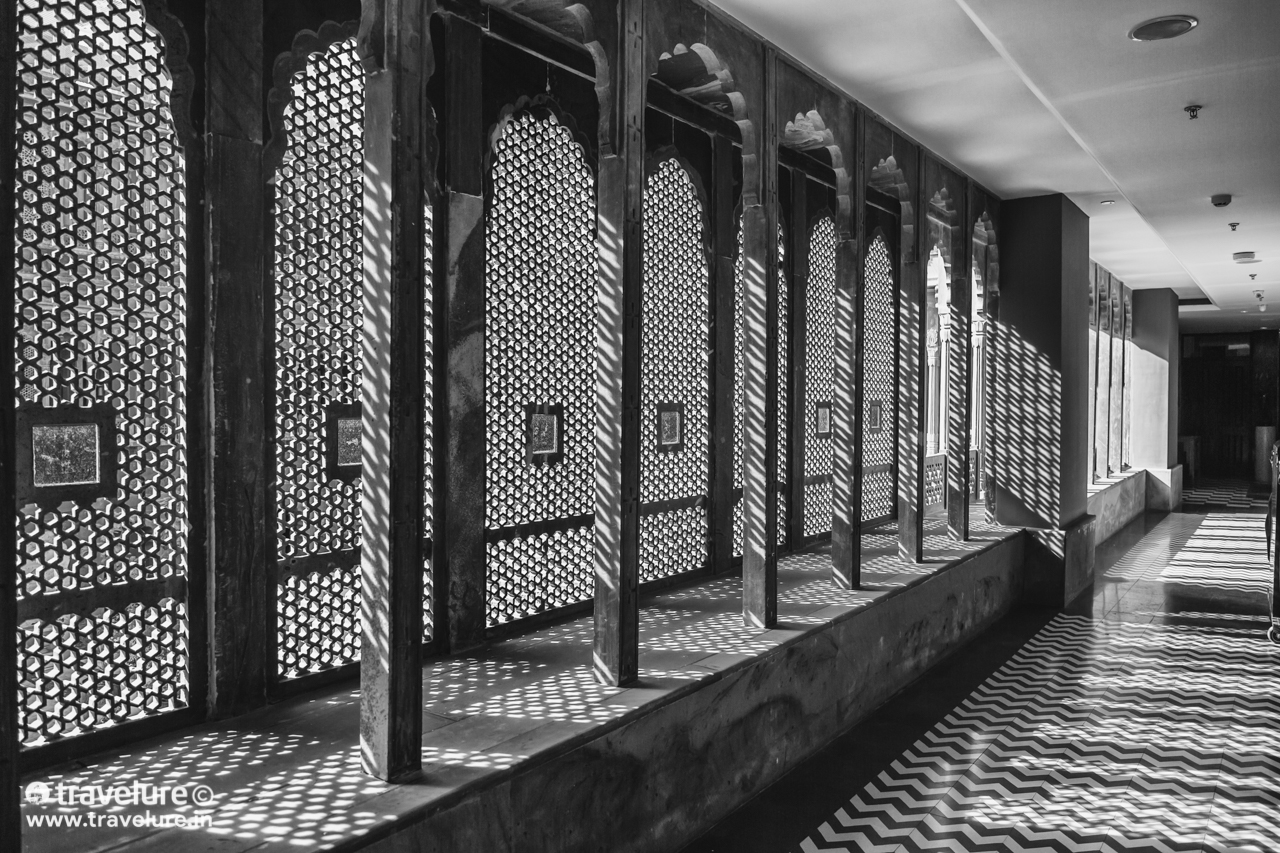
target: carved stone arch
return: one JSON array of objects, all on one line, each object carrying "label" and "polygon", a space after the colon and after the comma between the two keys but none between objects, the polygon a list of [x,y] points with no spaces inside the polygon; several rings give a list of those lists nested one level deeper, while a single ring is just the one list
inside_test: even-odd
[{"label": "carved stone arch", "polygon": [[952,241],[958,217],[958,213],[947,189],[943,187],[935,193],[928,203],[926,213],[928,229],[925,254],[929,255],[934,247],[937,247],[944,262],[950,269],[952,265]]},{"label": "carved stone arch", "polygon": [[486,5],[501,9],[549,30],[562,37],[581,44],[591,56],[595,69],[594,86],[599,107],[598,138],[598,149],[601,155],[611,153],[612,91],[608,58],[602,45],[597,39],[593,15],[583,4],[564,0],[482,0]]},{"label": "carved stone arch", "polygon": [[984,247],[985,253],[983,268],[984,283],[987,295],[999,295],[999,251],[995,226],[988,211],[984,210],[975,222],[973,232],[973,240]]},{"label": "carved stone arch", "polygon": [[898,252],[904,260],[913,257],[912,249],[915,235],[914,210],[912,195],[906,176],[893,155],[879,161],[873,169],[868,181],[869,187],[898,200],[901,207],[900,229],[902,242]]},{"label": "carved stone arch", "polygon": [[268,183],[274,184],[278,170],[289,147],[288,134],[284,116],[293,98],[293,78],[304,71],[314,55],[324,53],[334,45],[357,36],[359,24],[353,21],[342,23],[327,21],[317,31],[302,30],[295,36],[291,50],[276,57],[273,69],[273,84],[267,96],[268,124],[269,139],[263,150],[263,167]]},{"label": "carved stone arch", "polygon": [[816,155],[833,169],[836,177],[838,209],[834,218],[839,239],[843,241],[850,238],[853,226],[851,185],[850,178],[841,147],[836,143],[834,135],[816,108],[805,112],[798,112],[794,120],[790,120],[786,123],[780,144],[791,150]]},{"label": "carved stone arch", "polygon": [[738,90],[729,67],[721,61],[712,48],[702,43],[696,42],[690,46],[678,43],[672,51],[661,53],[651,77],[684,97],[730,117],[738,127],[741,136],[743,168],[742,203],[747,208],[759,203],[760,182],[754,125],[749,116],[745,96]]}]

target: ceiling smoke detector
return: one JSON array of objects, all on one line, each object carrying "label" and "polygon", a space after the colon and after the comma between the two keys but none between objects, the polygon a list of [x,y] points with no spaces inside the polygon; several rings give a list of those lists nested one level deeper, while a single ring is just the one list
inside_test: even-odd
[{"label": "ceiling smoke detector", "polygon": [[1262,262],[1255,257],[1256,252],[1248,251],[1243,252],[1237,252],[1233,253],[1233,261],[1238,264],[1249,264]]},{"label": "ceiling smoke detector", "polygon": [[1194,17],[1187,15],[1169,15],[1146,21],[1136,26],[1129,32],[1128,37],[1135,41],[1153,41],[1171,39],[1185,34],[1195,28],[1198,24],[1198,20]]},{"label": "ceiling smoke detector", "polygon": [[1225,207],[1231,204],[1232,198],[1231,194],[1219,194],[1211,196],[1211,203],[1216,207]]}]

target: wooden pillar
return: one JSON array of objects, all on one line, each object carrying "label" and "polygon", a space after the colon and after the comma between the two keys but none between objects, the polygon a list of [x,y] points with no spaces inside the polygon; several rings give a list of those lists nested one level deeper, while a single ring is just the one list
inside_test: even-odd
[{"label": "wooden pillar", "polygon": [[776,86],[778,57],[775,49],[766,46],[764,59],[765,105],[760,156],[761,195],[756,204],[744,205],[744,298],[743,515],[743,619],[750,627],[773,627],[777,621],[777,555],[775,531],[777,524],[777,487],[780,450],[778,446],[778,270],[777,241],[779,209],[777,151],[779,129]]},{"label": "wooden pillar", "polygon": [[973,193],[966,191],[961,198],[956,198],[958,226],[950,236],[952,244],[952,277],[950,308],[950,331],[947,386],[948,396],[946,434],[946,450],[948,458],[946,473],[946,502],[949,536],[960,541],[969,539],[969,519],[971,466],[969,453],[972,409],[971,374],[972,297],[973,287],[972,266],[972,236],[969,199]]},{"label": "wooden pillar", "polygon": [[430,62],[427,23],[431,4],[412,0],[387,0],[366,6],[359,40],[366,67],[365,141],[362,516],[361,754],[364,771],[387,781],[406,781],[421,771],[422,702],[423,430],[424,415],[423,264],[425,115],[423,89]]},{"label": "wooden pillar", "polygon": [[[11,397],[0,408],[0,515],[0,552],[5,570],[0,572],[0,678],[0,850],[22,850],[18,756],[19,740],[18,728],[17,593],[16,488],[15,407]],[[0,375],[13,377],[15,368],[15,345],[17,329],[15,267],[11,260],[15,253],[14,195],[15,179],[15,131],[17,3],[0,3],[0,188],[0,257],[6,259],[0,266],[0,354]]]},{"label": "wooden pillar", "polygon": [[836,390],[837,404],[847,400],[848,411],[834,411],[835,418],[848,432],[836,432],[835,472],[836,486],[833,525],[833,580],[839,588],[860,589],[862,514],[864,409],[865,271],[862,259],[865,249],[865,165],[864,114],[859,108],[854,114],[854,134],[855,146],[852,174],[858,177],[851,188],[851,208],[847,222],[853,233],[844,235],[837,258],[838,286],[847,287],[848,316],[842,319],[838,314]]},{"label": "wooden pillar", "polygon": [[832,407],[833,468],[832,581],[840,589],[855,589],[859,586],[860,560],[861,503],[858,497],[855,458],[861,434],[861,419],[857,417],[857,396],[855,384],[857,348],[858,243],[848,232],[847,222],[840,224],[845,233],[839,234],[836,255],[834,384]]},{"label": "wooden pillar", "polygon": [[734,304],[738,223],[735,218],[734,175],[735,147],[728,137],[718,133],[713,138],[711,221],[712,246],[714,259],[712,297],[713,363],[711,373],[712,404],[710,421],[712,430],[711,455],[712,477],[709,512],[711,538],[710,561],[713,573],[718,574],[728,570],[733,554],[733,504],[734,408],[733,404],[735,363],[734,328]]},{"label": "wooden pillar", "polygon": [[209,708],[214,717],[228,717],[264,705],[274,665],[274,636],[269,632],[276,598],[269,570],[275,519],[268,517],[266,486],[273,466],[268,456],[266,417],[267,374],[266,295],[271,292],[264,262],[267,213],[262,168],[263,128],[263,13],[261,0],[229,0],[206,5],[207,59],[207,175],[205,225],[208,233],[206,267],[209,345],[206,384],[211,392],[211,487],[208,540],[210,639]]},{"label": "wooden pillar", "polygon": [[445,250],[436,261],[437,278],[445,283],[442,301],[445,358],[444,417],[436,426],[443,433],[436,441],[445,451],[440,506],[443,510],[443,547],[437,553],[446,564],[447,588],[444,592],[448,617],[441,646],[457,652],[484,642],[486,625],[485,600],[486,560],[485,525],[486,456],[485,439],[485,232],[483,186],[486,145],[482,107],[481,29],[474,24],[452,14],[445,17],[444,76],[444,146]]},{"label": "wooden pillar", "polygon": [[596,476],[594,557],[595,591],[593,670],[598,681],[608,685],[623,685],[638,677],[638,618],[640,453],[642,226],[644,179],[644,115],[646,98],[644,0],[620,0],[621,31],[615,73],[613,134],[602,153],[598,181],[598,242],[600,258],[597,328]]},{"label": "wooden pillar", "polygon": [[909,241],[904,240],[900,288],[900,332],[899,433],[898,520],[899,554],[902,559],[914,562],[923,561],[924,493],[924,470],[926,415],[925,399],[927,375],[925,294],[927,287],[925,263],[921,258],[921,244],[927,234],[926,205],[923,197],[925,157],[917,157],[912,214],[915,220]]}]

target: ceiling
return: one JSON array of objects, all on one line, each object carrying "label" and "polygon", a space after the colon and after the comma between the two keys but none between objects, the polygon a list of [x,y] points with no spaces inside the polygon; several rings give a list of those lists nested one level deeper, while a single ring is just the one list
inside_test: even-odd
[{"label": "ceiling", "polygon": [[[1180,313],[1184,331],[1208,331],[1280,325],[1280,3],[1271,0],[827,0],[711,0],[717,5],[1006,199],[1062,191],[1091,217],[1091,257],[1133,288],[1172,288],[1183,298],[1210,298],[1212,305]],[[1138,23],[1171,13],[1197,16],[1200,25],[1185,36],[1161,42],[1133,42],[1126,35]],[[1230,256],[1237,251],[1255,251],[1262,263],[1239,266]],[[1210,195],[1231,193],[1231,206],[1213,208]],[[1258,312],[1255,290],[1264,290],[1268,312]],[[1184,106],[1202,104],[1198,120],[1190,120]]]}]

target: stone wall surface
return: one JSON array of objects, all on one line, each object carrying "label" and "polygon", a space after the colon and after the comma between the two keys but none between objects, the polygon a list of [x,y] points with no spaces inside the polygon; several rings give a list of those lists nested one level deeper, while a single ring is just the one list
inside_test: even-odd
[{"label": "stone wall surface", "polygon": [[[364,848],[379,853],[470,851],[509,853],[604,851],[611,853],[653,853],[678,849],[847,729],[1010,610],[1021,594],[1026,535],[1020,532],[865,607],[850,609],[760,656],[739,660],[709,679],[600,729],[599,735],[555,754],[535,756],[482,788],[465,791],[403,821],[401,830]],[[782,621],[779,628],[805,628]]]},{"label": "stone wall surface", "polygon": [[1147,505],[1147,472],[1143,470],[1132,471],[1088,497],[1088,513],[1096,517],[1094,544],[1101,544],[1143,513]]}]

